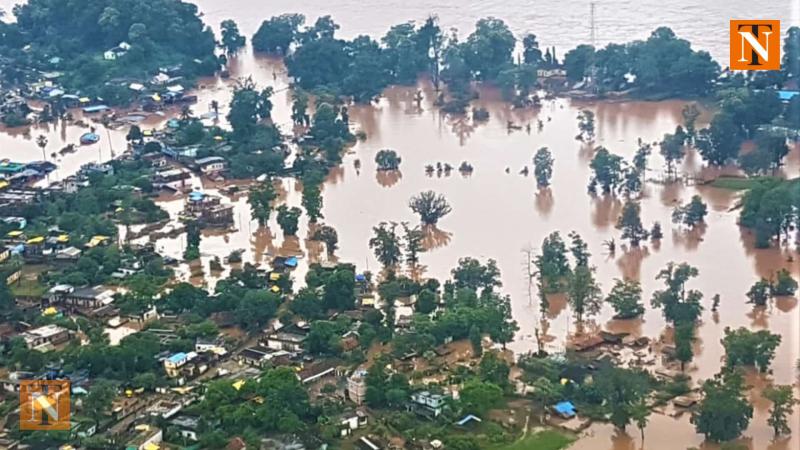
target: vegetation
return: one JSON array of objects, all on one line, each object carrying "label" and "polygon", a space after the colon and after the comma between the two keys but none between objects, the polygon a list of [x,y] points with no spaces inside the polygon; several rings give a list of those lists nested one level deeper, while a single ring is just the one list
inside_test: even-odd
[{"label": "vegetation", "polygon": [[743,327],[735,330],[726,327],[725,331],[725,335],[722,342],[726,352],[726,363],[729,368],[734,368],[738,366],[749,366],[757,368],[761,372],[767,371],[774,357],[775,351],[782,339],[780,335],[774,334],[767,330],[751,331]]},{"label": "vegetation", "polygon": [[702,390],[704,396],[697,410],[693,415],[692,420],[698,433],[704,434],[707,439],[717,442],[727,441],[738,438],[747,427],[753,415],[753,408],[748,402],[745,396],[745,385],[741,374],[735,371],[726,371],[703,383]]},{"label": "vegetation", "polygon": [[686,225],[687,227],[692,228],[703,222],[708,212],[706,203],[704,203],[699,195],[694,195],[689,203],[682,206],[678,206],[673,210],[672,217],[673,223]]},{"label": "vegetation", "polygon": [[644,307],[641,302],[642,300],[642,291],[640,283],[632,280],[624,280],[616,279],[614,285],[605,300],[605,302],[610,304],[614,309],[616,313],[615,318],[620,319],[629,319],[637,317],[644,313]]},{"label": "vegetation", "polygon": [[435,226],[439,220],[448,214],[453,210],[443,195],[430,191],[425,191],[410,199],[409,206],[414,213],[419,215],[422,225]]},{"label": "vegetation", "polygon": [[534,168],[534,174],[536,178],[538,187],[543,188],[548,187],[552,176],[554,160],[551,153],[547,147],[541,147],[536,153],[533,160]]}]

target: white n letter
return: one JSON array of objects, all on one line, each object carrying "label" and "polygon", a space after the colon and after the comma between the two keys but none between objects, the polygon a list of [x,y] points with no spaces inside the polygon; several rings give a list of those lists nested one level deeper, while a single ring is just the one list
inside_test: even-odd
[{"label": "white n letter", "polygon": [[772,33],[772,31],[762,33],[766,36],[766,48],[762,46],[755,36],[749,32],[738,31],[738,32],[742,38],[741,43],[742,48],[741,55],[739,62],[745,62],[749,61],[745,57],[745,47],[744,42],[747,41],[755,52],[765,61],[769,61],[769,37]]}]

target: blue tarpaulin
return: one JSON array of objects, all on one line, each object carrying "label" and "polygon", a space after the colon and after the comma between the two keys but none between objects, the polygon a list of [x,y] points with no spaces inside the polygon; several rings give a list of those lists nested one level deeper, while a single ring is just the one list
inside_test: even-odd
[{"label": "blue tarpaulin", "polygon": [[298,265],[298,261],[296,257],[290,257],[288,258],[287,258],[284,264],[285,266],[290,267],[295,267]]},{"label": "blue tarpaulin", "polygon": [[790,102],[792,98],[800,93],[799,91],[790,91],[782,90],[777,92],[780,100],[784,102]]},{"label": "blue tarpaulin", "polygon": [[556,412],[563,417],[570,418],[576,415],[575,407],[572,403],[568,401],[564,401],[557,404],[553,407]]}]

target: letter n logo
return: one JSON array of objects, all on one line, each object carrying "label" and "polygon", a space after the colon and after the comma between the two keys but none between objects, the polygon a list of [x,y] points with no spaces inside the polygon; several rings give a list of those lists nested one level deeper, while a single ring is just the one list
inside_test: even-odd
[{"label": "letter n logo", "polygon": [[780,20],[730,20],[730,69],[735,70],[779,70],[781,61]]}]

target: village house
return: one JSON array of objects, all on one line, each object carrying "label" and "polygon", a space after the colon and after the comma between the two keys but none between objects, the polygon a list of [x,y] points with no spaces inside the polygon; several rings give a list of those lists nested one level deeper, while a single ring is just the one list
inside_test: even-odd
[{"label": "village house", "polygon": [[158,427],[147,425],[140,425],[135,428],[138,433],[137,436],[127,443],[125,447],[126,450],[149,450],[159,448],[158,444],[160,444],[163,440],[163,431]]},{"label": "village house", "polygon": [[267,347],[274,350],[283,350],[297,353],[303,351],[303,344],[311,327],[306,322],[300,322],[287,326],[268,334],[266,341]]},{"label": "village house", "polygon": [[360,369],[355,371],[348,379],[347,386],[347,394],[349,399],[357,405],[361,405],[365,402],[367,387],[366,380],[367,370]]},{"label": "village house", "polygon": [[50,289],[49,294],[45,299],[45,304],[52,305],[60,305],[68,308],[75,309],[93,310],[109,304],[113,302],[113,292],[99,287],[74,288],[72,285],[62,284],[54,287]]},{"label": "village house", "polygon": [[200,158],[195,160],[194,164],[201,173],[206,175],[217,174],[221,172],[225,169],[225,159],[221,157],[217,156],[208,156],[210,157]]},{"label": "village house", "polygon": [[316,362],[307,365],[297,373],[298,379],[304,384],[314,382],[325,377],[333,375],[336,373],[336,365],[330,362]]},{"label": "village house", "polygon": [[180,369],[198,356],[196,352],[179,352],[165,359],[163,363],[167,376],[171,378],[176,378],[181,375]]},{"label": "village house", "polygon": [[354,411],[343,412],[339,417],[338,421],[339,423],[340,437],[345,437],[351,435],[353,431],[357,430],[357,429],[366,427],[368,423],[368,417],[364,411],[358,410]]},{"label": "village house", "polygon": [[259,345],[245,349],[237,355],[237,360],[241,363],[251,366],[260,368],[264,368],[271,364],[274,365],[284,365],[289,363],[289,352],[281,350],[274,350],[270,348]]},{"label": "village house", "polygon": [[158,189],[170,189],[174,191],[182,190],[187,184],[187,180],[191,178],[191,174],[187,169],[181,168],[172,168],[165,170],[159,171],[154,174],[152,178],[153,186]]},{"label": "village house", "polygon": [[60,326],[54,324],[50,324],[41,327],[29,330],[21,334],[28,348],[33,349],[40,349],[50,345],[57,345],[69,340],[70,336],[69,330]]},{"label": "village house", "polygon": [[113,61],[120,57],[124,56],[131,47],[128,43],[123,41],[116,46],[104,52],[103,56],[105,60],[109,61]]},{"label": "village house", "polygon": [[199,421],[197,417],[184,415],[178,415],[169,422],[171,426],[175,428],[180,436],[185,439],[192,441],[198,441],[198,433]]},{"label": "village house", "polygon": [[208,195],[200,191],[192,191],[187,197],[185,205],[184,213],[188,216],[195,218],[199,222],[201,226],[222,227],[231,225],[233,222],[233,205],[223,205],[220,197],[216,196]]},{"label": "village house", "polygon": [[447,396],[440,394],[435,394],[428,391],[419,391],[411,394],[410,401],[408,405],[408,410],[428,418],[436,418],[442,413],[448,398]]}]

